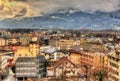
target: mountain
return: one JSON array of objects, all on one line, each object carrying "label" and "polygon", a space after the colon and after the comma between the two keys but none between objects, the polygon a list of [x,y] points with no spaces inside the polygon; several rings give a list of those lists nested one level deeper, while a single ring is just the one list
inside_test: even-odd
[{"label": "mountain", "polygon": [[[43,14],[42,16],[33,17],[21,18],[5,19],[1,21],[0,22],[0,28],[50,28],[67,29],[91,29],[95,30],[108,29],[120,30],[120,11],[112,12],[103,12],[97,11],[93,13],[94,12],[84,12],[77,10],[69,9],[71,10],[61,10],[47,14]],[[24,9],[23,11],[25,11]]]}]

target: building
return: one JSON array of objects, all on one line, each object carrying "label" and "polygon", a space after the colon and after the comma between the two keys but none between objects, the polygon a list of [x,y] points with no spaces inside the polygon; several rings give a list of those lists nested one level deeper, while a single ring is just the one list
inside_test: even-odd
[{"label": "building", "polygon": [[36,57],[39,53],[39,45],[35,42],[36,43],[32,42],[28,45],[30,46],[20,46],[16,47],[16,52],[15,50],[14,58],[17,59],[19,57]]},{"label": "building", "polygon": [[87,45],[82,45],[84,46],[80,45],[74,46],[70,51],[70,55],[69,59],[75,64],[80,65],[86,65],[91,67],[92,68],[99,69],[97,70],[101,69],[106,68],[108,67],[108,63],[107,54],[108,50],[105,49],[104,46],[91,44],[85,44]]},{"label": "building", "polygon": [[108,80],[111,81],[120,81],[120,46],[119,44],[115,51],[110,52],[109,55],[109,67],[110,69],[108,73]]},{"label": "building", "polygon": [[11,58],[13,58],[13,54],[15,54],[13,52],[9,52],[1,51],[0,54],[0,69],[7,69],[7,67],[9,64],[8,65],[8,60]]},{"label": "building", "polygon": [[0,56],[0,60],[1,64],[0,65],[0,69],[5,69],[8,64],[7,60],[12,57],[8,56],[4,55],[5,56]]},{"label": "building", "polygon": [[38,41],[38,37],[37,36],[33,36],[31,39],[32,42],[34,42]]},{"label": "building", "polygon": [[34,78],[32,79],[42,78],[46,77],[46,62],[44,56],[40,56],[36,57],[21,57],[16,60],[16,71],[15,69],[16,73],[15,76],[20,80],[22,80],[28,78]]},{"label": "building", "polygon": [[61,75],[69,77],[70,76],[79,76],[78,73],[79,75],[79,70],[78,66],[77,66],[74,64],[69,60],[65,57],[62,58],[56,63],[54,67],[55,69],[55,75],[56,77],[60,77]]},{"label": "building", "polygon": [[1,81],[1,79],[2,79],[6,78],[9,74],[9,70],[8,67],[11,66],[12,62],[8,62],[8,60],[12,58],[13,60],[13,57],[12,57],[14,53],[12,52],[0,51],[0,80]]},{"label": "building", "polygon": [[82,45],[86,43],[87,41],[87,39],[83,38],[75,40],[69,39],[70,40],[66,39],[62,39],[56,42],[56,46],[59,47],[60,47],[60,49],[70,50],[74,45],[81,45],[82,43]]},{"label": "building", "polygon": [[20,46],[16,48],[18,50],[15,51],[14,58],[16,59],[20,57],[35,57],[37,55],[32,54],[30,51],[29,47],[21,46]]},{"label": "building", "polygon": [[0,68],[0,81],[1,81],[6,78],[9,74],[9,69],[3,69],[1,70]]},{"label": "building", "polygon": [[45,57],[42,55],[41,55],[37,57],[39,64],[39,78],[45,78],[46,76],[46,69],[47,65]]},{"label": "building", "polygon": [[23,45],[28,45],[29,43],[30,38],[28,37],[21,37],[20,39],[19,37],[19,42]]},{"label": "building", "polygon": [[0,39],[0,46],[4,46],[7,45],[6,40],[7,39],[1,38]]},{"label": "building", "polygon": [[74,44],[74,40],[70,40],[69,38],[69,40],[65,39],[60,39],[62,40],[57,41],[57,47],[61,47],[59,48],[62,49],[70,50],[71,48]]},{"label": "building", "polygon": [[81,70],[80,67],[71,62],[70,60],[65,57],[63,57],[55,63],[53,67],[49,68],[48,67],[47,73],[47,77],[53,77],[58,78],[55,80],[60,79],[62,79],[62,81],[67,81],[64,79],[70,78],[68,79],[72,79],[70,80],[74,79],[74,81],[78,81],[78,80],[80,77]]},{"label": "building", "polygon": [[19,39],[13,38],[9,38],[11,39],[7,39],[7,44],[10,45],[15,45],[19,43]]},{"label": "building", "polygon": [[29,47],[29,49],[32,55],[37,56],[38,55],[40,51],[39,50],[39,44],[36,42],[30,42]]},{"label": "building", "polygon": [[64,53],[63,53],[56,48],[55,47],[51,47],[49,48],[45,50],[43,50],[45,51],[41,53],[46,57],[47,61],[48,60],[56,61],[60,59],[61,57],[65,56]]}]

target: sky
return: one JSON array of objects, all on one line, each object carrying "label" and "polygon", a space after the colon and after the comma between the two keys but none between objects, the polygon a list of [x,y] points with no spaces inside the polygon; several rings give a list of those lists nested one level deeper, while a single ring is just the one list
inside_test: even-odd
[{"label": "sky", "polygon": [[64,10],[68,9],[70,8],[80,10],[78,11],[91,12],[99,11],[106,12],[111,12],[115,11],[120,10],[120,0],[0,0],[0,19],[10,18],[19,17],[25,17],[42,16],[44,12],[44,14],[49,13],[55,12],[55,11],[63,9]]}]

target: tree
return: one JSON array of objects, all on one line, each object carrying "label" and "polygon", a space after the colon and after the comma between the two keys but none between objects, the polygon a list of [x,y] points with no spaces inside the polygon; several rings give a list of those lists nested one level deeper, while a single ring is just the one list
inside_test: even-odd
[{"label": "tree", "polygon": [[12,69],[13,73],[15,73],[15,66],[14,66],[10,69]]},{"label": "tree", "polygon": [[100,70],[100,71],[95,72],[94,71],[93,76],[100,81],[103,81],[106,75],[106,72],[104,70]]}]

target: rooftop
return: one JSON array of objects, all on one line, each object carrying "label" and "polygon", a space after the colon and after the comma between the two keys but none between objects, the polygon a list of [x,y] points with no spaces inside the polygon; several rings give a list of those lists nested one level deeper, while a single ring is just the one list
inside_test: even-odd
[{"label": "rooftop", "polygon": [[72,47],[71,51],[73,51],[78,52],[78,53],[82,51],[91,52],[102,52],[103,53],[108,52],[108,51],[107,47],[106,49],[104,45],[90,44],[85,44],[83,45],[77,45]]},{"label": "rooftop", "polygon": [[112,51],[108,53],[108,55],[113,57],[116,58],[120,59],[120,55],[117,55],[116,51]]},{"label": "rooftop", "polygon": [[15,61],[18,62],[32,62],[36,60],[38,58],[34,57],[20,57]]},{"label": "rooftop", "polygon": [[57,51],[57,48],[53,47],[47,49],[43,52],[46,53],[51,54]]}]

